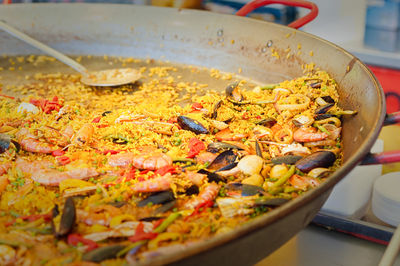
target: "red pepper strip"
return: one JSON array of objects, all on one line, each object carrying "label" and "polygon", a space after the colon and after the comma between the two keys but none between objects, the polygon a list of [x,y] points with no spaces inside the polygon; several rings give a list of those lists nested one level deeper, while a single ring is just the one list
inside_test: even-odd
[{"label": "red pepper strip", "polygon": [[59,156],[61,156],[65,154],[65,151],[64,151],[60,149],[53,151],[52,154],[54,157]]},{"label": "red pepper strip", "polygon": [[101,124],[96,126],[99,128],[105,128],[111,126],[107,124]]},{"label": "red pepper strip", "polygon": [[143,240],[147,240],[154,239],[156,236],[157,238],[158,233],[151,232],[147,233],[144,232],[144,224],[141,222],[140,222],[137,227],[134,235],[128,238],[131,242],[135,242]]},{"label": "red pepper strip", "polygon": [[95,241],[88,239],[83,238],[83,237],[78,234],[69,234],[67,240],[68,244],[71,245],[75,246],[79,243],[81,243],[88,247],[87,248],[86,251],[90,251],[97,248],[98,246],[98,245]]},{"label": "red pepper strip", "polygon": [[42,218],[46,221],[50,221],[52,217],[52,212],[45,214],[37,214],[22,216],[18,217],[18,218],[6,223],[5,224],[6,227],[13,225],[16,221],[18,219],[22,219],[22,220],[31,222],[39,219]]},{"label": "red pepper strip", "polygon": [[56,96],[54,96],[52,101],[50,101],[46,99],[31,99],[30,102],[32,104],[38,107],[39,107],[47,114],[51,113],[51,111],[56,110],[54,111],[59,111],[62,105],[62,104],[58,102],[58,97]]},{"label": "red pepper strip", "polygon": [[[213,206],[214,204],[214,202],[212,201],[207,201],[203,203],[198,205],[193,212],[193,213],[185,218],[184,221],[186,221],[190,218],[195,216],[203,212],[209,207]],[[199,211],[202,207],[203,208],[201,212]]]},{"label": "red pepper strip", "polygon": [[104,150],[101,152],[105,155],[109,153],[112,154],[116,154],[122,151],[120,150]]},{"label": "red pepper strip", "polygon": [[193,158],[201,152],[199,151],[205,150],[206,148],[205,144],[201,141],[196,138],[191,138],[188,144],[189,150],[187,158]]},{"label": "red pepper strip", "polygon": [[70,163],[71,161],[69,157],[65,156],[59,156],[61,157],[57,157],[56,159],[60,165],[65,165]]},{"label": "red pepper strip", "polygon": [[129,181],[135,178],[136,173],[136,169],[132,167],[126,174],[126,181]]},{"label": "red pepper strip", "polygon": [[163,176],[168,173],[172,173],[170,174],[176,173],[176,170],[174,166],[166,165],[168,166],[165,166],[156,170],[155,173],[155,175],[159,174],[157,175]]},{"label": "red pepper strip", "polygon": [[203,107],[201,103],[194,102],[192,105],[192,107],[191,107],[193,111],[197,111],[202,109]]},{"label": "red pepper strip", "polygon": [[153,228],[157,228],[160,224],[161,226],[161,223],[166,219],[159,219],[161,220],[154,221],[153,224]]},{"label": "red pepper strip", "polygon": [[11,99],[15,99],[15,97],[10,96],[2,94],[0,94],[1,97],[5,97]]},{"label": "red pepper strip", "polygon": [[92,123],[99,123],[101,119],[101,116],[97,117],[95,117],[92,121]]}]

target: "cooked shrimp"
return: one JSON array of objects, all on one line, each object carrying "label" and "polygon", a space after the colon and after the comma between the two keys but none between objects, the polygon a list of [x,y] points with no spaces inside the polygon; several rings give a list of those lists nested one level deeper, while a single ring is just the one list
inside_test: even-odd
[{"label": "cooked shrimp", "polygon": [[294,140],[298,142],[307,142],[318,141],[326,139],[328,136],[328,134],[324,132],[315,132],[315,129],[313,128],[301,128],[297,130],[296,130],[293,135]]},{"label": "cooked shrimp", "polygon": [[194,209],[199,206],[215,199],[218,194],[220,186],[215,183],[211,183],[205,187],[199,194],[199,195],[185,203],[184,208],[187,209]]},{"label": "cooked shrimp", "polygon": [[94,168],[88,167],[79,167],[79,165],[74,166],[71,170],[61,172],[55,169],[49,167],[54,165],[50,162],[46,161],[40,161],[30,162],[23,159],[18,158],[16,162],[17,167],[21,169],[24,172],[31,174],[31,179],[41,184],[51,186],[58,186],[61,181],[67,179],[87,179],[98,176],[99,174]]},{"label": "cooked shrimp", "polygon": [[168,173],[163,176],[161,176],[150,179],[134,184],[131,188],[135,193],[144,192],[155,192],[169,190],[172,183],[171,173]]},{"label": "cooked shrimp", "polygon": [[84,145],[86,143],[90,142],[91,139],[94,133],[94,128],[92,124],[87,123],[85,124],[84,124],[72,138],[72,143],[80,145]]},{"label": "cooked shrimp", "polygon": [[11,163],[5,162],[7,163],[4,163],[0,164],[0,176],[5,174],[5,172],[6,174],[8,170],[11,166]]},{"label": "cooked shrimp", "polygon": [[16,252],[11,246],[5,245],[0,245],[0,264],[3,265],[14,265],[14,264],[16,260]]},{"label": "cooked shrimp", "polygon": [[111,166],[116,167],[121,167],[125,168],[132,164],[133,159],[135,155],[135,154],[131,152],[126,152],[128,153],[120,153],[111,155],[108,160],[108,164]]},{"label": "cooked shrimp", "polygon": [[169,165],[172,165],[172,159],[167,155],[161,152],[155,150],[151,148],[144,148],[141,154],[137,155],[134,156],[132,162],[134,167],[141,169],[156,170]]},{"label": "cooked shrimp", "polygon": [[92,225],[97,224],[107,226],[109,226],[111,219],[116,216],[122,214],[121,210],[111,205],[100,205],[90,209],[89,211],[86,211],[79,209],[76,210],[77,215],[77,219],[83,222],[88,225]]},{"label": "cooked shrimp", "polygon": [[199,164],[211,163],[218,155],[218,154],[205,151],[201,151],[195,158],[196,162]]},{"label": "cooked shrimp", "polygon": [[52,127],[48,126],[42,126],[39,130],[42,132],[43,136],[46,140],[47,142],[51,144],[56,145],[63,147],[67,146],[69,142],[70,138],[62,133],[56,129]]},{"label": "cooked shrimp", "polygon": [[186,175],[189,180],[194,184],[198,186],[201,186],[206,178],[207,176],[204,174],[197,173],[192,171],[186,171]]},{"label": "cooked shrimp", "polygon": [[242,134],[230,132],[232,131],[228,128],[227,128],[223,130],[222,130],[215,134],[215,136],[218,140],[223,141],[233,141],[240,140],[247,137],[247,134],[242,133]]},{"label": "cooked shrimp", "polygon": [[50,153],[58,149],[59,148],[55,145],[50,143],[43,142],[37,139],[37,137],[30,133],[28,129],[24,128],[22,128],[16,133],[16,137],[18,142],[25,151],[27,151],[37,153]]},{"label": "cooked shrimp", "polygon": [[100,174],[93,168],[88,167],[86,168],[78,168],[67,171],[61,172],[55,169],[41,170],[37,172],[31,173],[31,179],[41,184],[51,186],[58,186],[61,181],[68,179],[79,179],[83,180],[98,176]]},{"label": "cooked shrimp", "polygon": [[306,190],[308,186],[315,187],[321,183],[316,179],[311,177],[296,175],[298,174],[295,174],[290,177],[289,182],[292,186],[298,189],[305,190]]}]

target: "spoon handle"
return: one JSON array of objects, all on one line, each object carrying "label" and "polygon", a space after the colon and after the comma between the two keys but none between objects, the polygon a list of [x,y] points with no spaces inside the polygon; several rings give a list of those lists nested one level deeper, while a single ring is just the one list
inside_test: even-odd
[{"label": "spoon handle", "polygon": [[5,23],[3,20],[0,20],[0,29],[1,29],[7,32],[17,38],[44,52],[50,55],[69,66],[79,72],[83,75],[87,75],[87,69],[83,66],[72,59],[59,52],[48,46],[32,38],[18,30]]}]

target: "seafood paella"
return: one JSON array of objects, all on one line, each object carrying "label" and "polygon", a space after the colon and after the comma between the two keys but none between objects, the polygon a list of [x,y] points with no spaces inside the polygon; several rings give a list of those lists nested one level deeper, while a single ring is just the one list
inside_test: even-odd
[{"label": "seafood paella", "polygon": [[[140,69],[142,78],[134,84],[116,88],[94,88],[81,84],[77,75],[61,73],[36,73],[22,85],[12,86],[2,85],[0,100],[0,265],[82,265],[108,264],[117,265],[142,263],[158,255],[184,249],[191,244],[225,233],[305,193],[325,180],[342,162],[341,117],[356,112],[341,109],[337,83],[324,71],[310,68],[300,77],[274,84],[257,84],[213,69],[207,72],[210,77],[226,81],[227,85],[216,90],[196,77],[197,67],[183,66],[193,73],[193,81],[185,81],[175,74],[178,66],[158,64],[148,59]],[[26,60],[30,58],[16,57],[9,60]]]}]

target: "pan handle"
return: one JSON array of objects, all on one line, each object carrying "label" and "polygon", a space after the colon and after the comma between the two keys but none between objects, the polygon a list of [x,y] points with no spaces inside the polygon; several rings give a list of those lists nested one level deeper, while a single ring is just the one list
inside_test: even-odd
[{"label": "pan handle", "polygon": [[[361,165],[382,164],[400,162],[400,151],[388,151],[386,152],[375,154],[370,153],[362,160]],[[391,114],[387,114],[383,124],[384,126],[389,125],[396,124],[400,123],[400,112],[396,112]]]},{"label": "pan handle", "polygon": [[305,16],[296,20],[287,26],[297,29],[308,23],[317,17],[318,13],[318,9],[317,5],[313,3],[308,1],[298,0],[255,0],[248,3],[236,12],[236,15],[241,16],[246,16],[247,14],[260,7],[271,4],[280,4],[290,6],[300,7],[310,9],[310,12]]}]

